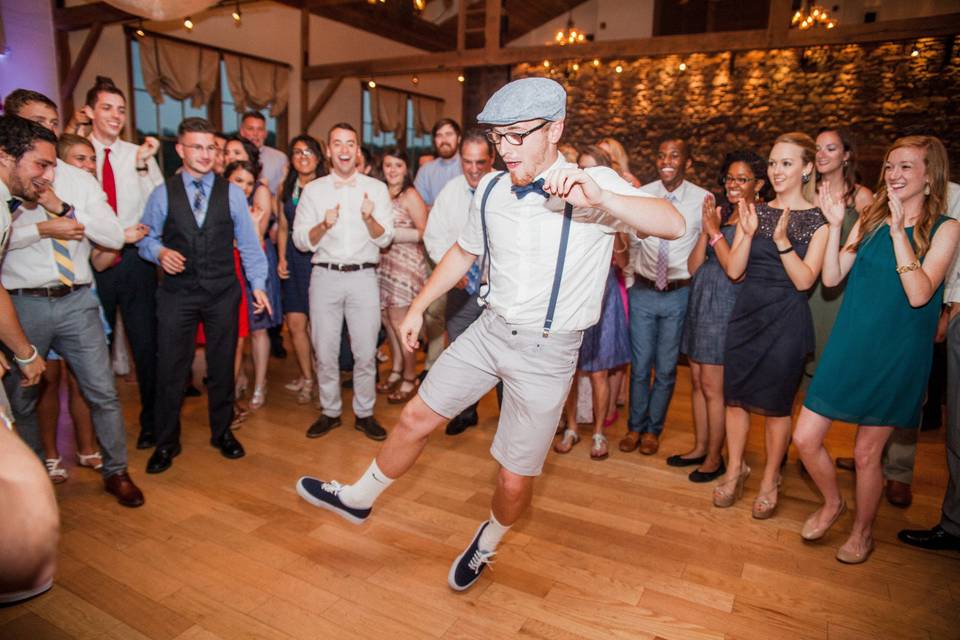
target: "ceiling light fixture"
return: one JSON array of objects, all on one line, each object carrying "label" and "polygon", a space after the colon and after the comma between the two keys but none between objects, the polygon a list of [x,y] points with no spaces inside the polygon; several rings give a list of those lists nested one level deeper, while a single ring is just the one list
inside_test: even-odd
[{"label": "ceiling light fixture", "polygon": [[801,30],[805,30],[817,27],[823,27],[827,29],[832,29],[837,26],[838,20],[831,17],[829,11],[825,8],[815,4],[810,0],[806,0],[801,4],[801,8],[792,16],[790,28],[797,28]]},{"label": "ceiling light fixture", "polygon": [[575,27],[572,17],[572,11],[568,18],[566,29],[558,31],[555,36],[555,42],[560,45],[576,44],[585,42],[586,35]]},{"label": "ceiling light fixture", "polygon": [[183,25],[189,33],[192,31],[194,27],[194,23],[191,18],[192,17],[187,16],[183,21]]},{"label": "ceiling light fixture", "polygon": [[235,4],[235,8],[231,15],[235,23],[239,26],[241,22],[241,13],[239,0],[237,0]]}]

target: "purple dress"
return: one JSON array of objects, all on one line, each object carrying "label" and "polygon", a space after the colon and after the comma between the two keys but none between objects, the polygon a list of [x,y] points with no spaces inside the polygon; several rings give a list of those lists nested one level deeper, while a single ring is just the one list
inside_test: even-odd
[{"label": "purple dress", "polygon": [[587,372],[604,371],[629,363],[631,359],[631,351],[627,318],[620,293],[615,267],[611,266],[609,271],[602,302],[601,316],[598,323],[584,331],[579,354],[579,369]]}]

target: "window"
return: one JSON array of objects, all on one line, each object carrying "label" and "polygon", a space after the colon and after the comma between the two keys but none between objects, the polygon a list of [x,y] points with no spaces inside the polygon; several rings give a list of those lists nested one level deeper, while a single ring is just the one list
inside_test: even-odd
[{"label": "window", "polygon": [[375,135],[371,107],[371,95],[369,89],[364,86],[362,93],[362,144],[369,147],[376,155],[386,149],[393,147],[400,146],[406,153],[409,165],[415,170],[420,156],[433,153],[433,145],[432,136],[429,132],[421,136],[416,136],[414,128],[413,102],[409,95],[406,100],[406,129],[405,138],[399,145],[393,132],[382,132]]},{"label": "window", "polygon": [[[165,95],[163,104],[156,105],[146,90],[140,62],[140,47],[136,38],[131,38],[129,51],[133,81],[133,116],[138,140],[148,135],[157,137],[161,143],[157,160],[164,175],[172,175],[182,164],[175,150],[176,133],[181,121],[188,117],[201,117],[210,119],[216,128],[230,135],[236,133],[239,128],[241,115],[234,111],[234,102],[228,86],[225,65],[221,59],[219,66],[219,76],[218,89],[211,98],[210,103],[195,109],[189,100],[179,101]],[[269,115],[269,107],[260,111],[265,115],[268,134],[265,145],[276,146],[277,119]]]}]

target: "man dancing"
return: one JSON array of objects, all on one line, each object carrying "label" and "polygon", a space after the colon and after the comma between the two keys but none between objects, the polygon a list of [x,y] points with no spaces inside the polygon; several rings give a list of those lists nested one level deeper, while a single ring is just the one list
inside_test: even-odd
[{"label": "man dancing", "polygon": [[415,397],[404,408],[399,421],[364,475],[352,486],[303,476],[297,483],[297,492],[311,504],[334,512],[352,522],[361,523],[369,517],[376,497],[413,466],[432,432],[482,397],[501,379],[505,385],[502,409],[491,453],[500,465],[490,519],[481,523],[468,547],[452,564],[447,584],[457,592],[469,588],[480,576],[507,530],[517,521],[531,500],[534,478],[541,472],[576,365],[583,330],[597,323],[616,230],[676,240],[685,230],[683,218],[667,201],[649,196],[630,186],[611,169],[600,167],[582,170],[564,160],[557,149],[564,127],[566,93],[558,83],[544,78],[527,78],[508,83],[492,96],[478,117],[509,171],[488,174],[478,184],[467,223],[456,244],[449,249],[413,303],[400,329],[406,348],[415,349],[426,306],[460,282],[481,253],[490,283],[480,292],[486,308],[481,316],[440,356]]}]

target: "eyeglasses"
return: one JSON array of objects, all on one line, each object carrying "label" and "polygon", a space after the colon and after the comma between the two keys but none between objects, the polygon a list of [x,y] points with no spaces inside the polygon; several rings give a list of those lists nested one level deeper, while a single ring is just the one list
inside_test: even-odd
[{"label": "eyeglasses", "polygon": [[301,156],[307,158],[314,157],[316,154],[310,149],[294,149],[292,152],[292,156]]},{"label": "eyeglasses", "polygon": [[501,140],[506,140],[510,145],[519,146],[523,144],[524,138],[549,124],[551,121],[545,121],[540,124],[525,132],[511,132],[501,133],[491,130],[486,132],[485,138],[495,146],[499,145]]},{"label": "eyeglasses", "polygon": [[727,184],[734,182],[741,187],[755,181],[755,178],[743,177],[737,177],[728,175],[724,177],[724,183]]},{"label": "eyeglasses", "polygon": [[215,145],[208,145],[206,146],[198,144],[193,144],[191,145],[183,145],[184,148],[188,149],[197,153],[201,153],[205,151],[208,153],[215,153],[218,151],[218,147]]}]

